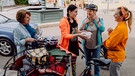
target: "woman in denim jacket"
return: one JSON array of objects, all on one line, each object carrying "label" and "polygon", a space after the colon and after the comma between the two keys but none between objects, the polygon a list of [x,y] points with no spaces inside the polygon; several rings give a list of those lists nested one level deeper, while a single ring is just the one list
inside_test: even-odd
[{"label": "woman in denim jacket", "polygon": [[[18,11],[16,15],[16,20],[19,22],[17,27],[15,28],[13,32],[14,38],[15,43],[17,47],[17,53],[22,52],[20,51],[26,50],[26,45],[25,47],[26,43],[31,42],[33,43],[33,45],[37,46],[36,45],[36,43],[34,43],[36,40],[35,38],[36,32],[35,28],[34,30],[35,27],[31,25],[30,25],[29,21],[30,23],[30,16],[31,16],[30,12],[29,12],[25,10],[22,9]],[[17,56],[19,57],[23,55],[24,54],[22,53]]]}]

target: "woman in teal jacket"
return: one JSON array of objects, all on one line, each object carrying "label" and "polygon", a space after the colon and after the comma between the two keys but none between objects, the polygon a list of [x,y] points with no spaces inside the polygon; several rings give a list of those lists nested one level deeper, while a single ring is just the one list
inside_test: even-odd
[{"label": "woman in teal jacket", "polygon": [[[90,4],[89,6],[88,4],[87,11],[87,18],[84,19],[82,23],[82,25],[80,29],[82,31],[86,31],[84,32],[88,31],[86,32],[91,32],[90,38],[89,38],[86,36],[82,36],[83,40],[83,44],[84,52],[86,60],[86,65],[88,66],[87,62],[92,60],[90,59],[93,58],[100,58],[100,52],[102,41],[102,37],[101,33],[104,32],[105,29],[103,19],[98,17],[96,14],[96,13],[98,9],[98,7],[94,4]],[[94,66],[94,76],[100,76],[100,67],[98,66]],[[91,67],[90,69],[90,75],[91,73]]]}]

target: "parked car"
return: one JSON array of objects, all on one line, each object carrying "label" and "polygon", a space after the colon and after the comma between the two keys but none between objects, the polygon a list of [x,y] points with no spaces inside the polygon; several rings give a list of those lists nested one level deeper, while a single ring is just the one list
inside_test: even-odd
[{"label": "parked car", "polygon": [[[14,55],[12,54],[16,53],[17,50],[15,45],[13,35],[13,31],[15,28],[16,26],[17,28],[18,22],[16,20],[12,19],[9,18],[1,14],[0,15],[0,54],[4,56]],[[35,28],[37,28],[37,25],[35,24],[29,24],[31,25]],[[35,31],[40,31],[38,30],[37,30]]]}]

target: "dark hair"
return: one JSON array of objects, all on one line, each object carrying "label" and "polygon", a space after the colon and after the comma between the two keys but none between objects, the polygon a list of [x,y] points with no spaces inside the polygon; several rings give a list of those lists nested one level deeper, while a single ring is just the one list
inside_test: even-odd
[{"label": "dark hair", "polygon": [[95,11],[98,11],[98,6],[94,4],[90,4],[85,8],[88,9]]},{"label": "dark hair", "polygon": [[31,16],[31,13],[29,11],[22,9],[18,11],[16,15],[16,20],[21,23],[22,23],[23,20],[26,14],[29,14],[27,15]]},{"label": "dark hair", "polygon": [[77,10],[77,6],[76,6],[72,4],[68,6],[67,11],[67,17],[69,17],[69,11],[71,11],[71,12],[75,10],[76,8]]}]

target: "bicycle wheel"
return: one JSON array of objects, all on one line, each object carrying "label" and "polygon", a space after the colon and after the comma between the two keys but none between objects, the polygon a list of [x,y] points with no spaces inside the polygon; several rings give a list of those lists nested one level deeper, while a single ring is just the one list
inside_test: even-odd
[{"label": "bicycle wheel", "polygon": [[88,67],[86,67],[82,73],[81,72],[80,76],[92,76],[92,75]]}]

